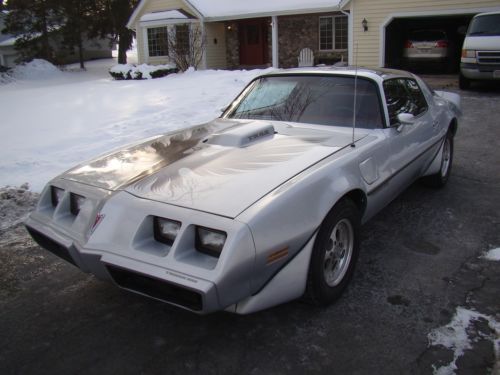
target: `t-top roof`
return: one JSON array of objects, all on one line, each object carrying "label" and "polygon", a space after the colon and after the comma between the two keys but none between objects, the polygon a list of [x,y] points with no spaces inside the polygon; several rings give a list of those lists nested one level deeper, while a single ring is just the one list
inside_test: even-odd
[{"label": "t-top roof", "polygon": [[270,14],[299,13],[303,11],[307,12],[312,10],[317,11],[325,10],[326,11],[337,8],[340,0],[254,0],[250,1],[244,0],[189,0],[189,3],[193,6],[206,18],[212,18],[216,19],[220,18],[243,17],[247,15]]}]

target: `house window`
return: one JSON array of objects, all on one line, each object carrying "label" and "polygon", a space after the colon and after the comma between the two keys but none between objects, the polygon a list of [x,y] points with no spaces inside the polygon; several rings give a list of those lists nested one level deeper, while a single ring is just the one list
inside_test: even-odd
[{"label": "house window", "polygon": [[343,50],[348,48],[347,34],[348,28],[348,16],[328,16],[328,17],[319,17],[319,50]]},{"label": "house window", "polygon": [[159,56],[168,56],[168,38],[167,27],[158,27],[156,28],[147,28],[148,45],[149,57]]}]

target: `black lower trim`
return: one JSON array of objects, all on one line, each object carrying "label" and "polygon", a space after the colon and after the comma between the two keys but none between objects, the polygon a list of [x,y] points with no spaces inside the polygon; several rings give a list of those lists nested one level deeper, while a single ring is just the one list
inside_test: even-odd
[{"label": "black lower trim", "polygon": [[135,292],[166,302],[182,306],[195,311],[201,311],[203,307],[201,294],[179,286],[169,282],[146,275],[108,264],[106,268],[117,285],[125,289]]},{"label": "black lower trim", "polygon": [[76,262],[75,262],[70,254],[69,250],[64,246],[51,239],[45,235],[34,229],[26,225],[26,228],[32,237],[37,243],[39,245],[43,248],[51,252],[57,256],[70,263],[77,266]]}]

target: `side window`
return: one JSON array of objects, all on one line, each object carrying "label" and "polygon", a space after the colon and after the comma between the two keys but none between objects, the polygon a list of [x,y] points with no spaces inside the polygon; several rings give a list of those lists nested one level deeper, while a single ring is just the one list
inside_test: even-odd
[{"label": "side window", "polygon": [[427,110],[428,106],[424,96],[420,88],[415,80],[411,79],[404,79],[408,92],[414,105],[413,111],[411,112],[414,116],[418,116]]},{"label": "side window", "polygon": [[386,98],[386,102],[388,109],[391,126],[398,124],[397,115],[401,113],[409,113],[417,116],[427,110],[427,103],[423,94],[415,80],[399,78],[400,79],[392,79],[384,82],[384,91]]}]

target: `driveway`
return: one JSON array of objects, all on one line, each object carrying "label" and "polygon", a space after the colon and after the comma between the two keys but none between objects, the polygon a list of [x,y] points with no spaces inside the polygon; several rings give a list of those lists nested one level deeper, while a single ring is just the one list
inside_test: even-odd
[{"label": "driveway", "polygon": [[[238,316],[225,313],[199,316],[123,291],[83,273],[38,247],[30,240],[21,224],[0,231],[0,374],[7,374],[272,374],[297,373],[337,374],[430,374],[437,368],[455,362],[458,374],[484,374],[494,366],[495,360],[492,338],[496,336],[485,316],[500,322],[500,263],[480,258],[485,251],[500,247],[500,128],[499,124],[500,90],[489,86],[462,93],[464,114],[455,141],[455,158],[451,177],[445,189],[434,190],[416,183],[363,227],[362,250],[352,284],[337,303],[327,308],[319,309],[297,301],[249,316]],[[464,344],[464,355],[455,357],[457,352],[440,345],[432,345],[437,331],[452,321],[457,311],[471,311],[481,315],[470,324],[460,342]],[[33,205],[32,194],[19,190],[2,192],[2,200],[28,208]],[[456,77],[428,77],[431,86],[456,91]]]}]

